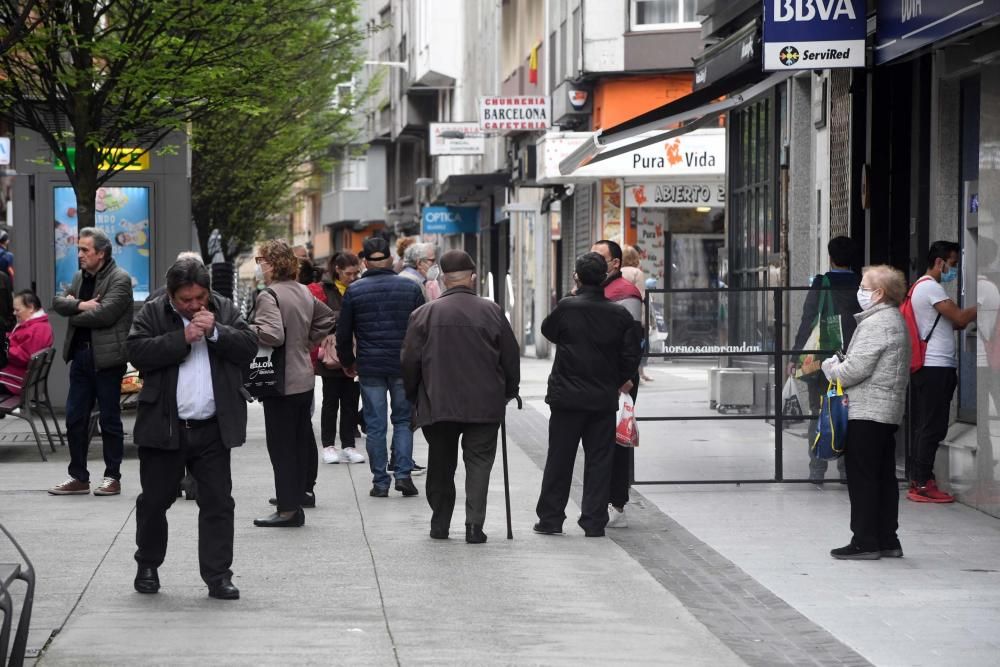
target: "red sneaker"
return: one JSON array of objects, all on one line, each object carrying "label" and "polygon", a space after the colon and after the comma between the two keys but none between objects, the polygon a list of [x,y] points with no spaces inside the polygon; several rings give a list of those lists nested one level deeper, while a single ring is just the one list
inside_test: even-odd
[{"label": "red sneaker", "polygon": [[940,490],[937,486],[935,480],[928,480],[925,486],[917,486],[913,483],[907,493],[907,499],[915,502],[932,503],[951,503],[955,500],[952,495]]}]

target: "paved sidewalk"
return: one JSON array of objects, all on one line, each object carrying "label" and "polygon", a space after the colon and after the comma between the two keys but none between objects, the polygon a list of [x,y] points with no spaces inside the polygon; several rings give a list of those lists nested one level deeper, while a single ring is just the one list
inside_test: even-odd
[{"label": "paved sidewalk", "polygon": [[[37,665],[173,664],[567,664],[628,662],[634,664],[735,665],[744,664],[611,539],[588,539],[576,530],[563,537],[536,536],[530,530],[541,471],[516,444],[510,447],[515,540],[504,540],[503,486],[499,454],[491,488],[486,545],[466,545],[461,510],[456,512],[452,540],[440,542],[427,538],[429,510],[423,497],[370,499],[367,465],[323,465],[319,473],[318,508],[308,511],[304,529],[254,529],[252,519],[269,511],[266,500],[272,492],[271,473],[263,443],[263,416],[255,405],[251,409],[249,444],[234,454],[234,494],[237,500],[235,581],[243,596],[237,603],[210,600],[196,570],[195,503],[179,500],[170,512],[171,538],[158,596],[143,596],[132,591],[137,464],[131,447],[123,471],[122,497],[49,497],[43,490],[64,478],[66,458],[64,449],[43,464],[32,446],[0,447],[0,517],[33,556],[40,578],[29,646],[35,652],[48,642]],[[426,463],[426,445],[418,439],[417,459]]]}]

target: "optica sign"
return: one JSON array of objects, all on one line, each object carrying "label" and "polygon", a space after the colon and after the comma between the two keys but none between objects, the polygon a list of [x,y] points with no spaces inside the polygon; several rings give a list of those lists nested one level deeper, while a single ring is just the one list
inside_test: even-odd
[{"label": "optica sign", "polygon": [[763,70],[848,68],[865,66],[866,4],[864,0],[765,0],[763,36],[764,46]]},{"label": "optica sign", "polygon": [[462,207],[431,206],[423,208],[422,219],[422,234],[444,234],[479,233],[479,207]]}]

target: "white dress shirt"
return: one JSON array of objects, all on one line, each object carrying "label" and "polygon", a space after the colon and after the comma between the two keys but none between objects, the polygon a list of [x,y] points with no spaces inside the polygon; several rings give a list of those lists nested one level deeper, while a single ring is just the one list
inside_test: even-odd
[{"label": "white dress shirt", "polygon": [[[188,357],[179,365],[176,397],[179,419],[207,419],[216,415],[216,411],[210,361],[206,338],[203,338],[191,344],[191,350]],[[207,339],[216,342],[218,338],[218,331],[216,327]],[[178,312],[185,327],[191,322]]]}]

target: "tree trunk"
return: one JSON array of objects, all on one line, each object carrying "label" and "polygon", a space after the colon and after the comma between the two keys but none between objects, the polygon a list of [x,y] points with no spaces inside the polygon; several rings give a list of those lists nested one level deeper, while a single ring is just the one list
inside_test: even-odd
[{"label": "tree trunk", "polygon": [[91,147],[84,145],[78,133],[75,158],[76,181],[75,186],[75,191],[77,202],[77,217],[78,229],[95,226],[95,209],[98,173],[96,158],[96,151]]}]

